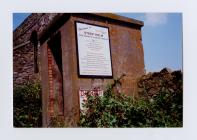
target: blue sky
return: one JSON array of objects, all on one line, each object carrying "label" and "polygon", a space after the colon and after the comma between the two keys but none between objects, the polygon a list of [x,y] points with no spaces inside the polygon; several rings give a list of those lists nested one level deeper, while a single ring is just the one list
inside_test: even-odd
[{"label": "blue sky", "polygon": [[[145,68],[147,72],[160,71],[162,68],[167,67],[173,70],[182,70],[182,14],[180,13],[117,13],[120,15],[144,21],[144,26],[142,29],[142,39],[144,50]],[[14,14],[13,15],[13,29],[17,28],[24,20],[29,14],[30,13],[16,13]]]}]

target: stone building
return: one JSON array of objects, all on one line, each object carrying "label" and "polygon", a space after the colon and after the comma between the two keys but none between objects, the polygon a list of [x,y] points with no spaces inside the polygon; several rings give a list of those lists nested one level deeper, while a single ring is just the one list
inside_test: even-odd
[{"label": "stone building", "polygon": [[[137,20],[124,17],[113,14],[99,14],[87,13],[81,14],[77,13],[71,14],[43,14],[31,14],[14,32],[14,46],[13,51],[14,73],[14,85],[19,85],[29,81],[41,81],[42,85],[43,117],[43,126],[47,126],[50,122],[51,116],[55,116],[65,119],[70,126],[75,126],[79,118],[79,113],[81,93],[88,90],[92,91],[96,90],[103,91],[106,85],[112,82],[114,78],[118,78],[123,74],[127,75],[122,80],[122,85],[119,90],[125,94],[134,96],[137,92],[137,81],[140,76],[144,74],[144,57],[141,33],[141,27],[143,26],[143,22]],[[88,52],[87,56],[82,57],[86,51]],[[101,54],[97,52],[101,50]],[[104,46],[108,49],[102,47]]]}]

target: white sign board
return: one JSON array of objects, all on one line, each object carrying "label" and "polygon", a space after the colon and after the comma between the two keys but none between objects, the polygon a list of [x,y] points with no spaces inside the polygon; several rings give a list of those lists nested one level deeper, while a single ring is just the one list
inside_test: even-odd
[{"label": "white sign board", "polygon": [[112,71],[111,60],[110,47],[108,29],[107,27],[104,27],[87,24],[78,22],[76,22],[77,39],[78,51],[78,55],[79,75],[82,76],[97,76],[108,77],[112,77]]}]

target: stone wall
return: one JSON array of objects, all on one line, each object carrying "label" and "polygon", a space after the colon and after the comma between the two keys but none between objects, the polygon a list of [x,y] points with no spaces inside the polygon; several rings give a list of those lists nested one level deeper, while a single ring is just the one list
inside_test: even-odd
[{"label": "stone wall", "polygon": [[20,85],[24,83],[25,83],[31,79],[36,79],[36,74],[34,74],[34,63],[33,46],[32,48],[31,44],[27,44],[26,46],[22,47],[19,49],[14,50],[13,57],[14,73],[13,71],[14,76],[13,74],[14,85],[18,84]]},{"label": "stone wall", "polygon": [[[39,74],[34,73],[34,56],[33,45],[29,42],[32,31],[36,30],[39,35],[51,21],[59,14],[55,13],[51,14],[35,13],[34,13],[27,17],[24,21],[19,27],[14,30],[13,35],[13,81],[14,85],[21,85],[27,82],[28,81],[32,81],[39,80],[40,78]],[[38,65],[40,61],[39,60],[40,48],[38,48]]]}]

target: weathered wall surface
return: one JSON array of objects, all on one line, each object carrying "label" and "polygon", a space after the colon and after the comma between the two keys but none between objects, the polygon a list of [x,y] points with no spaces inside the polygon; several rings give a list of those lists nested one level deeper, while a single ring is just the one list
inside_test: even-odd
[{"label": "weathered wall surface", "polygon": [[144,75],[144,56],[143,49],[141,41],[141,33],[140,29],[137,29],[130,27],[121,26],[117,25],[111,24],[109,25],[110,31],[110,37],[112,57],[113,69],[113,71],[115,78],[119,77],[123,74],[127,75],[123,78],[122,85],[122,92],[127,94],[128,95],[135,95],[137,90],[137,80],[143,73]]},{"label": "weathered wall surface", "polygon": [[[79,21],[92,24],[108,27],[109,28],[110,44],[111,48],[112,64],[113,74],[113,78],[117,78],[121,76],[122,74],[126,74],[122,82],[122,87],[121,91],[127,94],[128,95],[135,95],[137,91],[137,80],[140,76],[144,74],[144,55],[143,48],[141,40],[141,32],[140,28],[136,28],[135,26],[131,27],[133,26],[120,25],[115,22],[110,22],[109,20],[106,24],[106,21],[98,18],[88,17],[77,17],[73,16],[69,22],[71,22],[70,24],[70,28],[68,32],[70,32],[70,36],[69,38],[71,41],[72,50],[69,52],[72,52],[71,61],[72,70],[70,74],[73,76],[73,81],[75,84],[76,89],[74,90],[78,93],[79,89],[92,89],[95,87],[100,87],[104,89],[106,85],[112,81],[111,79],[85,78],[78,78],[77,70],[77,66],[76,47],[75,28],[75,21]],[[63,33],[62,37],[67,35]]]},{"label": "weathered wall surface", "polygon": [[[56,13],[50,14],[37,13],[33,13],[13,32],[13,77],[14,85],[21,85],[27,82],[28,81],[32,81],[39,80],[39,74],[35,74],[34,71],[34,57],[33,46],[29,41],[32,31],[36,30],[38,34],[42,32],[45,28],[53,19],[57,15]],[[38,48],[38,59],[40,59],[39,55],[40,53],[40,48]],[[24,43],[26,44],[20,47],[21,43],[22,44]]]}]

